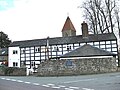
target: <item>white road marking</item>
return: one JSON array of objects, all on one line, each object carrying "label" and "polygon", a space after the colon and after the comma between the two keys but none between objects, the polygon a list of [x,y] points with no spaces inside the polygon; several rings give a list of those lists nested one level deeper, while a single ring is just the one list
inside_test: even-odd
[{"label": "white road marking", "polygon": [[50,88],[58,89],[62,87],[60,87],[53,86]]},{"label": "white road marking", "polygon": [[46,85],[52,86],[56,85],[54,84],[48,84]]},{"label": "white road marking", "polygon": [[18,80],[16,81],[18,82],[22,82],[24,81]]},{"label": "white road marking", "polygon": [[[30,83],[32,82],[26,82],[28,81],[25,82],[21,80],[18,80],[6,78],[0,78],[1,79],[6,80],[10,81],[8,80],[16,82],[20,82],[23,83],[21,82],[28,84],[32,84]],[[41,85],[38,83],[32,83],[33,85]],[[52,86],[55,84],[48,84]],[[55,88],[54,86],[53,88]],[[47,88],[47,85],[46,86]]]},{"label": "white road marking", "polygon": [[81,89],[86,90],[93,90],[95,89],[83,88]]},{"label": "white road marking", "polygon": [[8,81],[12,79],[7,78],[6,80],[8,80]]},{"label": "white road marking", "polygon": [[80,80],[72,81],[62,82],[65,83],[71,83],[80,82],[83,81],[81,82],[86,81],[92,81],[98,78],[93,78],[95,79],[88,79]]},{"label": "white road marking", "polygon": [[16,81],[18,80],[12,79],[10,80],[12,81]]},{"label": "white road marking", "polygon": [[[48,84],[44,85],[41,86],[45,87],[54,88],[55,89],[64,88],[64,90],[79,90],[79,87],[74,87],[70,86],[69,88],[65,88],[66,86],[61,85],[57,85],[57,86],[54,84]],[[0,79],[13,81],[26,83],[27,84],[40,85],[39,83],[35,83],[27,82],[28,81],[25,82],[21,80],[18,80],[6,78],[0,78]],[[83,81],[91,81],[96,79],[95,77],[94,79],[90,79],[80,80],[73,81],[63,82],[64,83],[71,83]],[[86,88],[82,88],[82,90],[93,90],[95,89]],[[116,76],[116,77],[120,77],[120,76]]]},{"label": "white road marking", "polygon": [[32,82],[25,82],[23,83],[29,84]]},{"label": "white road marking", "polygon": [[75,89],[65,88],[65,90],[73,90]]},{"label": "white road marking", "polygon": [[62,88],[58,86],[59,87],[55,86],[55,84],[46,84],[52,88],[57,89]]},{"label": "white road marking", "polygon": [[79,89],[79,87],[68,87],[71,89]]},{"label": "white road marking", "polygon": [[61,85],[57,85],[57,86],[54,84],[45,84],[47,85],[43,85],[41,86],[52,88],[57,89],[61,88],[65,88],[66,86]]},{"label": "white road marking", "polygon": [[41,85],[38,83],[33,83],[33,85]]},{"label": "white road marking", "polygon": [[2,78],[0,79],[4,79],[6,78]]},{"label": "white road marking", "polygon": [[45,87],[51,87],[48,85],[41,85]]}]

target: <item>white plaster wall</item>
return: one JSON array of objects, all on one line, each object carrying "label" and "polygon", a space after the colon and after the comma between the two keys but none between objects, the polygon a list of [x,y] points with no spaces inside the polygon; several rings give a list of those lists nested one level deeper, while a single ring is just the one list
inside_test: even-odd
[{"label": "white plaster wall", "polygon": [[[20,67],[20,48],[18,47],[9,47],[9,61],[8,65],[9,67],[13,67],[13,62],[17,62],[18,64],[17,68],[18,67]],[[17,50],[18,53],[17,54],[13,54],[13,50]]]}]

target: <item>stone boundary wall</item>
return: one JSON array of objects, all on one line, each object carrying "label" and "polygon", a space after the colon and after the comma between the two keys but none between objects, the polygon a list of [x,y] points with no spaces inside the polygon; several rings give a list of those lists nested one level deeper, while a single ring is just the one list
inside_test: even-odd
[{"label": "stone boundary wall", "polygon": [[115,58],[91,58],[87,59],[89,58],[86,58],[82,59],[70,59],[54,60],[50,60],[46,61],[41,64],[40,65],[38,69],[38,73],[36,73],[36,75],[41,76],[58,76],[73,75],[89,74],[103,73],[114,72],[118,71],[117,70],[117,67]]},{"label": "stone boundary wall", "polygon": [[3,76],[26,76],[26,68],[22,68],[14,67],[0,67],[0,75]]},{"label": "stone boundary wall", "polygon": [[120,67],[118,67],[117,72],[120,72]]}]

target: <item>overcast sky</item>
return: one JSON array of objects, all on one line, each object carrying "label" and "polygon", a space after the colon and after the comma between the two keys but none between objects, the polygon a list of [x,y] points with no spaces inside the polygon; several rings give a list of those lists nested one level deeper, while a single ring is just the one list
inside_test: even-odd
[{"label": "overcast sky", "polygon": [[12,41],[28,40],[33,39],[37,39],[46,38],[47,36],[52,37],[61,37],[62,35],[61,31],[65,22],[68,14],[73,23],[76,29],[77,33],[77,35],[81,34],[81,24],[83,21],[82,15],[82,11],[80,8],[76,8],[81,5],[81,1],[83,0],[0,0],[0,31],[1,31],[5,32]]}]

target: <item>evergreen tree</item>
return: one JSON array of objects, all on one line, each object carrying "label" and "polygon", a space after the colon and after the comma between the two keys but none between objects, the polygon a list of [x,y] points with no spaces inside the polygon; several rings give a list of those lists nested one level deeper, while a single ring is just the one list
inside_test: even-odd
[{"label": "evergreen tree", "polygon": [[11,40],[9,40],[8,35],[1,31],[0,34],[0,48],[7,48],[8,46],[11,42]]}]

